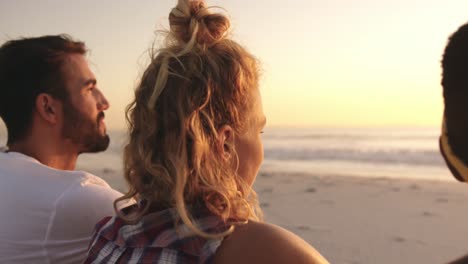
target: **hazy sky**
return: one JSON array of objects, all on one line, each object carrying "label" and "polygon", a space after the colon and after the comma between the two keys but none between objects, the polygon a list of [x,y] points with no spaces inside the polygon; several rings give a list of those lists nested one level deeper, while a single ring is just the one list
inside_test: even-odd
[{"label": "hazy sky", "polygon": [[[440,58],[448,36],[462,24],[468,21],[468,0],[329,0],[325,1],[305,0],[251,0],[207,1],[208,5],[220,5],[228,11],[232,19],[233,38],[248,48],[263,63],[263,76],[261,86],[266,114],[270,125],[317,126],[379,126],[396,125],[400,126],[427,125],[434,126],[440,123],[442,108],[440,80]],[[13,38],[63,33],[67,33],[78,39],[85,41],[91,50],[90,58],[100,87],[112,104],[106,119],[110,128],[124,128],[124,107],[130,102],[135,84],[148,61],[146,52],[154,38],[154,31],[168,26],[167,17],[170,10],[176,4],[176,0],[143,0],[133,1],[115,0],[83,1],[51,0],[0,0],[0,43]]]}]

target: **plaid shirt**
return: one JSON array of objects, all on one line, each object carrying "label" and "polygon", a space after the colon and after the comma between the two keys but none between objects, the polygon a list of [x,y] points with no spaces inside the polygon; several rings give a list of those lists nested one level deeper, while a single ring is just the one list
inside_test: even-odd
[{"label": "plaid shirt", "polygon": [[[184,224],[179,219],[176,209],[172,208],[146,215],[137,223],[132,225],[126,224],[123,220],[118,217],[106,217],[97,224],[95,233],[89,248],[87,258],[84,263],[135,263],[139,264],[148,263],[171,264],[188,263],[211,263],[214,255],[221,243],[223,239],[206,239],[196,235]],[[199,227],[202,231],[209,233],[219,233],[227,230],[229,226],[205,209],[201,209],[192,213],[195,225]],[[176,224],[177,220],[181,223]]]}]

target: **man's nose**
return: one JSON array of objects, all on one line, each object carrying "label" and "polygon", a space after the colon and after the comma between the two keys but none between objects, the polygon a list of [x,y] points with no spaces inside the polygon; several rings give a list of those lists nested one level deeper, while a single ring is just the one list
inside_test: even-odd
[{"label": "man's nose", "polygon": [[98,109],[101,111],[107,110],[110,106],[109,102],[108,101],[105,96],[104,96],[102,92],[100,92],[100,98],[98,104]]}]

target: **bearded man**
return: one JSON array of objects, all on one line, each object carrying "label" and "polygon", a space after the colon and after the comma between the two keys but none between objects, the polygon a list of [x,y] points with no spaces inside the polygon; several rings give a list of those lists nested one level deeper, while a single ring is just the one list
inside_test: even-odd
[{"label": "bearded man", "polygon": [[84,259],[94,226],[101,218],[114,214],[113,201],[122,195],[110,187],[105,181],[91,174],[74,170],[79,153],[104,151],[110,145],[104,121],[104,111],[110,107],[102,92],[98,89],[96,79],[86,60],[86,47],[84,43],[72,40],[69,36],[60,35],[18,39],[6,42],[0,48],[0,116],[6,125],[8,134],[7,148],[0,152],[0,259],[0,263],[81,263]]}]

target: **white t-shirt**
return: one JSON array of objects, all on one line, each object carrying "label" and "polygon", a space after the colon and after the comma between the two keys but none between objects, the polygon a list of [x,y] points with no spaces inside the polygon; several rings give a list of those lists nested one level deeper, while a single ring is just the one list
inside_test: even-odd
[{"label": "white t-shirt", "polygon": [[114,215],[113,201],[122,195],[113,189],[103,180],[91,174],[81,171],[69,171],[57,170],[44,165],[35,159],[20,153],[12,152],[4,153],[0,152],[0,263],[80,263],[84,260],[89,243],[96,223],[104,217]]}]

